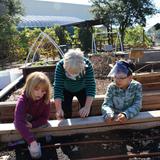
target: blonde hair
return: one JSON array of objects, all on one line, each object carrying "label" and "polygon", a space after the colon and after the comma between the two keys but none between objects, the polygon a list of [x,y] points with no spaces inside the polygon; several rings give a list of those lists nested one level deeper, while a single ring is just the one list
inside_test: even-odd
[{"label": "blonde hair", "polygon": [[33,100],[34,95],[33,94],[33,89],[34,89],[39,86],[45,87],[44,88],[46,92],[46,94],[44,96],[44,101],[47,105],[48,104],[51,98],[52,92],[51,84],[49,78],[42,72],[34,72],[30,74],[29,74],[26,80],[26,82],[23,88],[23,93],[24,91],[27,97],[31,97]]},{"label": "blonde hair", "polygon": [[84,70],[85,69],[84,56],[83,52],[78,48],[76,49],[69,49],[67,53],[65,53],[64,58],[64,68],[66,71],[71,70],[76,74],[78,73],[82,73]]}]

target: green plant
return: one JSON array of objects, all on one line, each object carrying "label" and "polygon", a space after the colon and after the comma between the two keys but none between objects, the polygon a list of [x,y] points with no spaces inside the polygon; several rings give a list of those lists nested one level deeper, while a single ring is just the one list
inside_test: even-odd
[{"label": "green plant", "polygon": [[145,33],[143,27],[139,26],[135,26],[137,27],[133,27],[127,28],[126,33],[125,42],[124,40],[125,44],[126,44],[131,47],[133,48],[136,47],[150,47],[152,45],[152,41],[151,40]]}]

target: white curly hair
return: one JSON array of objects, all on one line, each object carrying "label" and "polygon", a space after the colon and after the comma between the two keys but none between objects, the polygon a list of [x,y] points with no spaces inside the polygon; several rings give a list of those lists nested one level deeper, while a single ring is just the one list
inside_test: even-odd
[{"label": "white curly hair", "polygon": [[85,68],[84,55],[82,51],[78,48],[76,49],[69,49],[67,53],[65,53],[64,58],[64,68],[67,72],[71,72],[70,71],[74,74],[78,74],[83,72]]}]

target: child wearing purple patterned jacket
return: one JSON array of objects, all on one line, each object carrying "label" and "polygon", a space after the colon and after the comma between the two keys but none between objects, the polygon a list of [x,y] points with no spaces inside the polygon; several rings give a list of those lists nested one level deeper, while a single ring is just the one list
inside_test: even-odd
[{"label": "child wearing purple patterned jacket", "polygon": [[41,148],[34,135],[30,130],[31,128],[35,128],[48,125],[48,122],[50,110],[50,100],[52,93],[51,94],[52,89],[51,86],[50,81],[46,75],[44,73],[40,72],[33,72],[28,76],[25,84],[23,88],[23,92],[21,96],[19,98],[17,102],[14,114],[14,123],[15,127],[21,135],[27,142],[29,146],[28,147],[29,150],[32,157],[33,158],[40,158],[41,156]]}]

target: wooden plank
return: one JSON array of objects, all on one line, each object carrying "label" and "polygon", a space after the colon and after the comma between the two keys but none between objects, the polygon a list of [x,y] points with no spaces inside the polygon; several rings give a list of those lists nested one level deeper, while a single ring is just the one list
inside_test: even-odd
[{"label": "wooden plank", "polygon": [[[156,96],[157,99],[160,95],[160,90],[155,90],[157,91],[149,91],[143,92],[143,101],[146,100],[148,100],[148,98],[151,98]],[[3,102],[0,102],[0,110],[4,108],[6,108],[15,107],[16,105],[16,101],[7,101]],[[99,104],[99,102],[103,101],[105,96],[106,95],[96,95],[94,101],[96,102],[93,102]],[[77,101],[75,98],[73,101],[73,105],[78,105]]]},{"label": "wooden plank", "polygon": [[125,154],[112,155],[104,156],[100,156],[92,158],[87,158],[89,157],[85,158],[77,159],[79,160],[127,160],[131,158],[136,159],[134,158],[138,159],[136,158],[140,159],[138,158],[144,159],[148,159],[149,156],[149,160],[151,158],[156,159],[160,156],[160,152],[146,152],[148,151],[144,152],[143,151],[141,152],[135,152],[137,153],[128,152]]},{"label": "wooden plank", "polygon": [[145,72],[143,73],[136,73],[133,77],[134,79],[142,83],[143,84],[155,82],[160,82],[160,72]]},{"label": "wooden plank", "polygon": [[[149,92],[144,92],[142,105],[143,105],[142,111],[152,110],[156,110],[160,109],[160,91],[147,91]],[[0,105],[0,122],[12,122],[13,120],[14,110],[16,103],[17,102],[13,101],[11,102],[1,102]],[[92,104],[92,107],[90,115],[91,116],[97,115],[101,115],[101,106],[103,102],[105,95],[96,95],[96,96]],[[76,98],[74,98],[73,103],[73,111],[72,116],[75,117],[79,116],[79,113],[78,113],[80,106]],[[53,105],[51,108],[50,119],[56,119],[55,116],[55,108]]]},{"label": "wooden plank", "polygon": [[142,101],[144,105],[145,104],[152,103],[150,104],[155,103],[159,103],[160,101],[160,97],[159,99],[160,95],[152,95],[150,96],[143,96],[143,97]]},{"label": "wooden plank", "polygon": [[[62,135],[67,135],[81,133],[87,133],[105,131],[119,129],[142,129],[150,127],[159,126],[160,124],[160,110],[156,111],[154,111],[140,112],[137,116],[132,119],[129,120],[124,123],[116,122],[111,123],[113,124],[107,125],[108,124],[104,122],[104,120],[102,116],[93,116],[85,118],[76,118],[61,120],[50,120],[49,122],[51,126],[47,128],[40,128],[32,129],[32,132],[38,137],[48,134],[57,135],[55,136]],[[16,140],[21,139],[21,137],[17,131],[16,131],[14,126],[13,123],[3,123],[5,124],[0,124],[0,141],[2,142],[6,141],[8,142],[12,140]]]},{"label": "wooden plank", "polygon": [[146,107],[141,110],[145,111],[156,110],[159,110],[160,108],[160,103],[156,104],[152,104],[152,106],[151,108],[150,104],[146,104],[145,106]]},{"label": "wooden plank", "polygon": [[[27,66],[21,67],[23,71],[23,75],[25,80],[28,75],[29,74],[36,71],[41,71],[49,74],[50,73],[52,77],[49,78],[51,78],[51,82],[54,76],[54,72],[56,65],[57,64],[51,64],[53,65],[49,65],[35,66],[29,66],[25,67]],[[56,63],[56,61],[54,62]]]},{"label": "wooden plank", "polygon": [[142,84],[143,90],[147,91],[150,90],[159,90],[160,88],[160,82],[155,82],[153,83],[148,83]]},{"label": "wooden plank", "polygon": [[129,54],[129,58],[133,59],[142,58],[144,55],[144,50],[140,50],[136,49],[138,50],[131,50],[131,52]]},{"label": "wooden plank", "polygon": [[[14,110],[16,105],[16,101],[11,101],[7,102],[0,102],[0,122],[12,122],[13,120]],[[73,108],[73,117],[79,116],[78,115],[78,111],[80,107],[79,103],[75,97],[73,100],[72,106]],[[53,106],[51,106],[50,119],[56,119],[55,114],[55,107]]]},{"label": "wooden plank", "polygon": [[149,91],[143,91],[143,95],[144,97],[148,96],[152,96],[155,95],[153,96],[158,95],[160,94],[160,90],[153,90]]},{"label": "wooden plank", "polygon": [[[6,111],[8,112],[3,112],[3,115],[2,113],[0,118],[2,123],[13,122],[13,115],[14,111],[10,111],[10,110],[10,109]],[[146,104],[144,108],[141,110],[144,111],[159,110],[160,108],[160,104],[156,104],[156,103],[154,104]],[[94,106],[93,104],[92,107],[91,111],[90,116],[99,115],[101,115],[101,106],[99,105],[100,106],[96,105]],[[79,117],[78,109],[77,111],[73,111],[72,113],[72,117],[75,118],[75,117]],[[55,114],[55,112],[51,112],[50,115],[49,119],[51,120],[56,119]]]},{"label": "wooden plank", "polygon": [[155,77],[159,77],[160,76],[160,72],[143,72],[141,73],[136,73],[132,76],[135,78],[145,78],[143,77],[148,78],[149,77],[150,79],[150,77],[154,78]]},{"label": "wooden plank", "polygon": [[[66,130],[51,130],[53,129],[46,130],[46,129],[42,131],[43,130],[35,131],[34,133],[37,138],[40,137],[47,135],[60,136],[70,135],[88,133],[94,133],[105,132],[113,130],[122,130],[127,129],[140,130],[149,128],[153,128],[159,126],[160,126],[160,122],[158,121],[154,121],[152,122],[141,122],[137,124],[130,124],[109,126],[105,127],[107,126],[98,127],[100,126],[95,127],[85,128],[81,128]],[[13,132],[2,134],[0,136],[0,142],[9,142],[19,140],[23,138],[15,131]]]},{"label": "wooden plank", "polygon": [[156,72],[150,73],[152,72],[147,72],[145,73],[138,73],[133,76],[133,80],[134,79],[142,83],[143,91],[156,90],[160,90],[160,72]]}]

